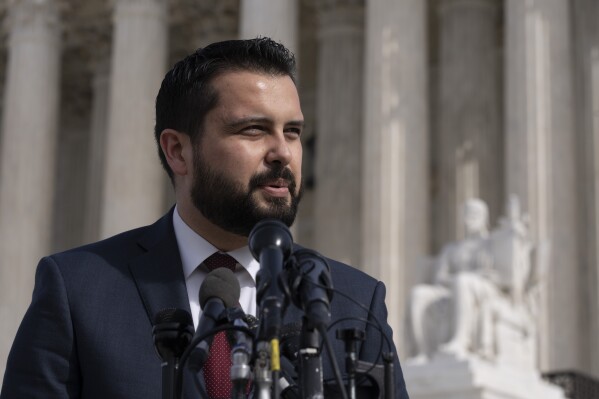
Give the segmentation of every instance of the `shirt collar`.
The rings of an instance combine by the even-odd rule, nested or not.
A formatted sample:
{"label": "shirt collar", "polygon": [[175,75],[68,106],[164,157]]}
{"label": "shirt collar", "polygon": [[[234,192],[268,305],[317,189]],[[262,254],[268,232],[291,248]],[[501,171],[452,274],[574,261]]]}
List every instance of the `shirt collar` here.
{"label": "shirt collar", "polygon": [[[176,206],[173,215],[173,226],[181,258],[184,275],[186,280],[203,261],[219,250],[197,233],[186,224],[181,217]],[[248,246],[245,246],[226,253],[231,256],[245,269],[255,283],[257,273],[259,269],[259,263],[253,257]]]}

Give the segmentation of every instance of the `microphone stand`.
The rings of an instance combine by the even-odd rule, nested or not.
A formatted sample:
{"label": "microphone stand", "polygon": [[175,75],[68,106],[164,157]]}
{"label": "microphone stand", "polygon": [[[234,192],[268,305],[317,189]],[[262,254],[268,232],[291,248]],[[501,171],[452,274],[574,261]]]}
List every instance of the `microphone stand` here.
{"label": "microphone stand", "polygon": [[162,399],[179,399],[181,394],[182,380],[182,373],[180,367],[180,359],[186,348],[192,339],[193,331],[193,323],[188,312],[180,309],[169,309],[161,310],[155,317],[155,324],[152,331],[153,335],[153,339],[156,351],[162,361],[161,369],[162,373]]}
{"label": "microphone stand", "polygon": [[356,365],[357,357],[357,342],[364,340],[365,333],[361,330],[353,328],[349,329],[337,330],[337,338],[342,340],[345,342],[346,360],[346,370],[348,374],[348,379],[347,388],[349,399],[356,399],[356,375],[357,369]]}
{"label": "microphone stand", "polygon": [[[284,301],[284,294],[279,285],[278,277],[281,272],[284,259],[283,253],[278,247],[270,246],[262,249],[259,257],[261,268],[258,274],[258,284],[259,286],[257,296],[259,300],[261,313],[258,340],[258,353],[262,364],[269,366],[271,375],[262,377],[262,383],[278,381],[280,372],[279,335],[282,322],[283,307]],[[272,384],[272,395],[276,399],[280,396],[278,384]]]}
{"label": "microphone stand", "polygon": [[[249,364],[251,356],[251,343],[245,332],[239,331],[235,331],[236,342],[231,351],[232,363],[230,373],[231,380],[233,385],[232,396],[233,399],[244,399],[247,384],[251,377],[251,372]],[[247,323],[240,318],[235,318],[232,325],[247,329],[248,327]]]}
{"label": "microphone stand", "polygon": [[393,354],[390,352],[383,354],[384,365],[384,369],[385,399],[391,399],[395,398],[394,387],[394,371]]}
{"label": "microphone stand", "polygon": [[299,375],[300,381],[300,390],[301,398],[306,399],[324,399],[324,393],[322,363],[321,353],[319,349],[321,336],[317,329],[309,325],[309,318],[303,317],[302,329],[300,337],[300,348],[298,354],[300,365],[300,371]]}
{"label": "microphone stand", "polygon": [[254,363],[254,380],[255,390],[254,399],[271,399],[271,387],[273,380],[270,371],[270,349],[268,341],[259,341],[256,346],[257,356]]}
{"label": "microphone stand", "polygon": [[256,349],[258,354],[255,364],[255,380],[257,387],[256,393],[258,399],[269,399],[271,385],[274,398],[278,399],[280,395],[278,384],[272,384],[273,380],[278,382],[280,371],[279,338],[286,298],[283,290],[281,277],[284,263],[291,253],[293,241],[289,230],[281,221],[273,219],[266,219],[257,223],[249,234],[248,243],[253,256],[260,262],[260,269],[257,275],[257,301],[259,305],[260,319]]}

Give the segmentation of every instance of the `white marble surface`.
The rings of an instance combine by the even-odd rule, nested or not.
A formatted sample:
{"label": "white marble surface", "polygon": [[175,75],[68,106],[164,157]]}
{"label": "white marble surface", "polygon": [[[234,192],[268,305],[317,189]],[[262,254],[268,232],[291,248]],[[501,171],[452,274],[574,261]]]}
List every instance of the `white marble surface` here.
{"label": "white marble surface", "polygon": [[416,365],[406,363],[403,367],[404,376],[411,399],[561,399],[565,398],[561,389],[541,379],[538,373],[531,371],[526,372],[519,369],[495,364],[475,358],[459,359],[449,356],[438,356],[431,363]]}
{"label": "white marble surface", "polygon": [[60,37],[60,14],[57,2],[53,0],[20,0],[13,3],[9,13],[8,58],[0,165],[0,258],[0,321],[0,373],[4,368],[4,363],[19,323],[30,301],[34,280],[35,268],[40,258],[50,250],[53,210],[58,117],[61,42]]}
{"label": "white marble surface", "polygon": [[164,196],[164,173],[157,159],[157,149],[153,138],[155,98],[166,70],[168,13],[166,0],[117,0],[114,11],[115,29],[113,35],[108,131],[102,201],[101,236],[106,237],[136,227],[152,223],[165,211]]}

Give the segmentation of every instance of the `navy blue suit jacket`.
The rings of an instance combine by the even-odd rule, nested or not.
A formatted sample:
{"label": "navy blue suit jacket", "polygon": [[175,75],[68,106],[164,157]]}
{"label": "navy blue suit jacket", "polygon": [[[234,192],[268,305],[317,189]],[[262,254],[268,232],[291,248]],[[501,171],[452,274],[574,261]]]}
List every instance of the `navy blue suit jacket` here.
{"label": "navy blue suit jacket", "polygon": [[[105,240],[44,258],[38,266],[32,301],[19,329],[9,356],[0,399],[52,398],[113,399],[159,399],[161,395],[161,362],[154,348],[152,338],[152,319],[157,312],[165,308],[180,308],[190,311],[180,257],[173,229],[172,210],[153,225],[129,231]],[[363,304],[383,323],[386,334],[391,338],[391,330],[386,323],[387,311],[384,303],[385,287],[382,283],[353,268],[330,260],[334,286]],[[380,334],[363,322],[356,325],[366,330],[367,339],[360,349],[360,358],[374,363],[379,353]],[[368,317],[368,313],[337,294],[331,304],[333,320],[346,317]],[[395,359],[396,397],[408,398],[399,362]],[[344,370],[344,345],[334,337],[334,330],[330,335],[341,370]],[[299,322],[302,315],[300,310],[290,304],[283,323]],[[323,357],[325,378],[332,377],[327,358]],[[185,391],[190,389],[186,380]]]}

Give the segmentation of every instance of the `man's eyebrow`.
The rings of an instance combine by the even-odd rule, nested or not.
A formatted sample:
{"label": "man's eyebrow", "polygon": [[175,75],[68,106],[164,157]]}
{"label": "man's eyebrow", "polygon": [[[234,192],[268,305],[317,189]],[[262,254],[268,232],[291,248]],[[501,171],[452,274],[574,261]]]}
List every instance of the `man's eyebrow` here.
{"label": "man's eyebrow", "polygon": [[[250,116],[251,117],[242,118],[228,121],[224,121],[226,126],[232,128],[237,128],[248,124],[255,123],[272,124],[272,119],[266,117]],[[304,120],[292,120],[285,123],[286,126],[294,126],[303,127],[305,124]]]}
{"label": "man's eyebrow", "polygon": [[243,125],[254,123],[272,123],[272,122],[269,118],[265,117],[254,116],[250,116],[248,117],[242,118],[225,121],[225,125],[232,128],[239,127]]}
{"label": "man's eyebrow", "polygon": [[286,123],[287,126],[291,125],[292,126],[304,127],[305,125],[305,121],[303,120],[293,120]]}

